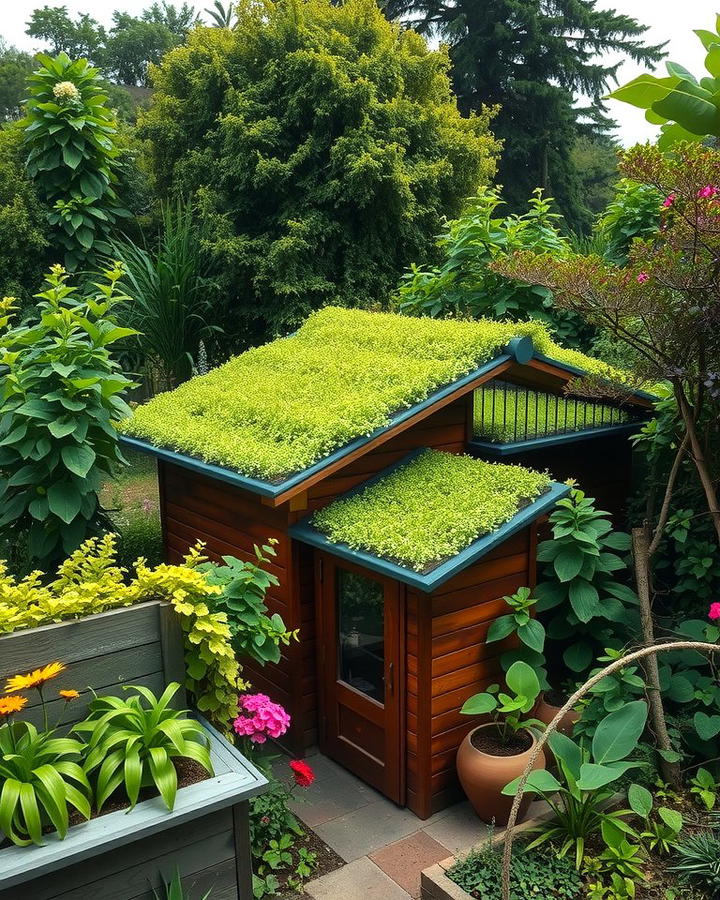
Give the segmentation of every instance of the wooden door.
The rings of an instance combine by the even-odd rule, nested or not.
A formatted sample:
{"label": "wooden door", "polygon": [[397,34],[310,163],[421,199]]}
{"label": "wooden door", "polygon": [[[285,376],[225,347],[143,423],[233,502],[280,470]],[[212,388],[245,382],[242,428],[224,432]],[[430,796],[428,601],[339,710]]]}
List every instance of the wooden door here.
{"label": "wooden door", "polygon": [[400,727],[404,699],[404,624],[399,583],[319,552],[316,559],[316,591],[318,619],[320,678],[320,749],[397,803],[404,803],[404,728]]}

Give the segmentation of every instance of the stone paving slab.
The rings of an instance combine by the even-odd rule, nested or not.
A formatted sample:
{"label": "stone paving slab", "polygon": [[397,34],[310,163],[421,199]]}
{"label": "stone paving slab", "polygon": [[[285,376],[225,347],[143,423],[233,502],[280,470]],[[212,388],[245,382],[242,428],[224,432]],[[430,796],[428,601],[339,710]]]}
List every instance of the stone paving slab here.
{"label": "stone paving slab", "polygon": [[423,831],[453,854],[466,849],[473,845],[478,843],[488,836],[488,826],[479,819],[470,804],[466,801],[450,808],[439,820],[423,827]]}
{"label": "stone paving slab", "polygon": [[363,857],[352,862],[342,868],[311,882],[304,887],[307,896],[316,900],[410,900],[410,894],[402,888],[367,857]]}
{"label": "stone paving slab", "polygon": [[421,871],[447,858],[447,848],[440,844],[423,831],[419,831],[402,840],[396,842],[370,854],[369,858],[414,898],[420,898],[421,890]]}
{"label": "stone paving slab", "polygon": [[422,824],[412,812],[397,806],[388,800],[381,799],[313,828],[315,832],[344,859],[349,862],[358,859],[420,830]]}

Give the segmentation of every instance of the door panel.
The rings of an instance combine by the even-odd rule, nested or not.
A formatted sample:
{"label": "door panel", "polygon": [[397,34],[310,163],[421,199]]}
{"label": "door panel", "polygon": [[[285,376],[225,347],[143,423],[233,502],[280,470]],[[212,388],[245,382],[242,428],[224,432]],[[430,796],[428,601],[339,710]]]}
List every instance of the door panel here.
{"label": "door panel", "polygon": [[401,803],[403,790],[401,771],[404,733],[400,726],[402,701],[400,671],[402,622],[399,583],[375,575],[325,554],[318,554],[317,572],[318,630],[322,642],[320,655],[321,709],[320,748],[325,752],[396,802]]}

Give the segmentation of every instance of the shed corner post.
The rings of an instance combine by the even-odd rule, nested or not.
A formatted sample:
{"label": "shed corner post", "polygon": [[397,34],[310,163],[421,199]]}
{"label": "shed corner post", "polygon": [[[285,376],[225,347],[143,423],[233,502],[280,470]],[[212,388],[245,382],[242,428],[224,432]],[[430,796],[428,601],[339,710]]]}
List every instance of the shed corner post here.
{"label": "shed corner post", "polygon": [[252,874],[252,864],[249,821],[249,801],[244,801],[232,806],[236,875],[238,893],[237,894],[238,900],[249,900],[253,897]]}

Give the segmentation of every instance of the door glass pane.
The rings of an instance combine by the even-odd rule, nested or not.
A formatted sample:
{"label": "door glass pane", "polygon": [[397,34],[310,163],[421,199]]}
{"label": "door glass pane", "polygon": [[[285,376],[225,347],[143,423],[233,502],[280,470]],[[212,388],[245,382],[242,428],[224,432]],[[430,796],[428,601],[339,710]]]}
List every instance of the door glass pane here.
{"label": "door glass pane", "polygon": [[384,592],[382,583],[365,576],[344,570],[338,567],[336,571],[337,620],[338,626],[338,678],[380,703],[384,703]]}

